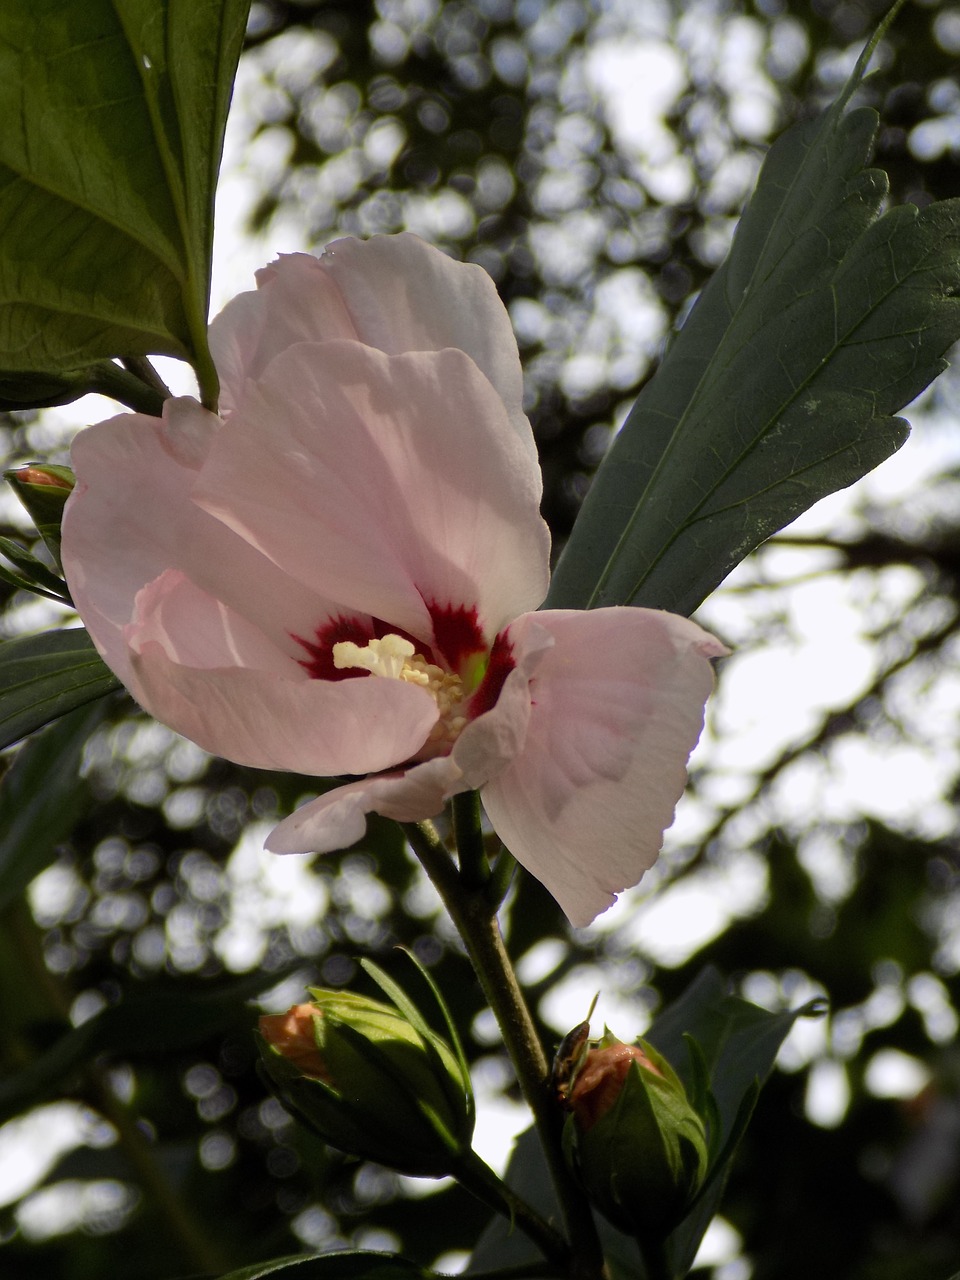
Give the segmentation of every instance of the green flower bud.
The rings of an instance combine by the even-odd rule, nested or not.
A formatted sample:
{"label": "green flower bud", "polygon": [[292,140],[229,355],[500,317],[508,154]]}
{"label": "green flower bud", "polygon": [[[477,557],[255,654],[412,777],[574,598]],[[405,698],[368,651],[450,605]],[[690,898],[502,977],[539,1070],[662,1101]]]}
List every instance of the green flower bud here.
{"label": "green flower bud", "polygon": [[452,1048],[417,1018],[418,1027],[395,1007],[344,991],[309,989],[314,1003],[298,1005],[283,1015],[262,1017],[259,1024],[264,1068],[284,1101],[326,1142],[347,1153],[415,1176],[440,1177],[450,1173],[461,1155],[469,1150],[474,1126],[474,1106],[467,1069]]}
{"label": "green flower bud", "polygon": [[568,1162],[594,1204],[618,1229],[641,1239],[664,1238],[685,1216],[708,1171],[708,1149],[703,1120],[690,1104],[682,1082],[664,1058],[650,1044],[626,1045],[607,1032],[598,1046],[587,1051],[565,1098],[570,1113],[564,1129],[564,1147]]}
{"label": "green flower bud", "polygon": [[5,476],[29,514],[56,561],[60,566],[60,528],[64,506],[74,487],[75,479],[69,468],[53,464],[34,464],[6,472]]}

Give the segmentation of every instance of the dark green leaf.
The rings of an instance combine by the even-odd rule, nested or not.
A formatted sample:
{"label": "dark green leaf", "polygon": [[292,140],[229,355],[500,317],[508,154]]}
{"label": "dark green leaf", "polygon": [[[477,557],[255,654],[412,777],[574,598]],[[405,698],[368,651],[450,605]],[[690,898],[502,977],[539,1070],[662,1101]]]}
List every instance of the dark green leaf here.
{"label": "dark green leaf", "polygon": [[20,895],[30,881],[52,861],[58,844],[67,838],[75,822],[89,802],[88,788],[78,774],[83,747],[102,718],[105,704],[99,702],[74,711],[21,748],[0,783],[0,914]]}
{"label": "dark green leaf", "polygon": [[720,1203],[732,1158],[751,1114],[759,1088],[771,1072],[779,1049],[798,1016],[808,1016],[815,1011],[811,1005],[799,1010],[772,1013],[727,993],[727,984],[718,972],[708,967],[655,1022],[646,1037],[665,1055],[687,1084],[695,1070],[684,1042],[686,1035],[694,1037],[709,1071],[712,1091],[719,1112],[720,1134],[716,1142],[711,1134],[711,1148],[722,1147],[718,1162],[710,1169],[709,1180],[689,1215],[668,1239],[668,1251],[675,1276],[685,1275],[691,1266],[702,1239]]}
{"label": "dark green leaf", "polygon": [[77,372],[66,371],[60,374],[29,372],[12,372],[0,371],[0,411],[17,411],[32,408],[48,407],[66,404],[87,393],[90,389],[87,369]]}
{"label": "dark green leaf", "polygon": [[0,648],[0,747],[9,746],[28,734],[72,710],[121,687],[119,682],[103,663],[84,629],[77,628],[46,633],[3,642]]}
{"label": "dark green leaf", "polygon": [[217,383],[206,342],[213,204],[225,119],[250,0],[90,0],[68,5],[60,0],[6,0],[0,11],[0,340],[0,367],[5,375],[71,372],[103,357],[161,352],[192,360],[208,403],[215,399]]}
{"label": "dark green leaf", "polygon": [[[17,584],[23,588],[64,603],[70,603],[70,598],[66,583],[35,556],[12,539],[0,536],[0,553],[20,570],[23,577]],[[11,574],[7,576],[9,581],[17,576]]]}
{"label": "dark green leaf", "polygon": [[[558,1223],[562,1220],[549,1170],[537,1132],[532,1126],[518,1136],[504,1177],[511,1188],[546,1219]],[[506,1267],[515,1267],[542,1261],[542,1257],[534,1244],[500,1215],[495,1215],[483,1233],[470,1259],[470,1271],[480,1270],[491,1271]],[[604,1219],[595,1215],[611,1280],[636,1280],[638,1269],[638,1251],[636,1241],[620,1232]]]}
{"label": "dark green leaf", "polygon": [[258,1263],[223,1276],[220,1280],[263,1280],[267,1277],[287,1277],[291,1280],[386,1280],[425,1280],[435,1274],[393,1254],[361,1251],[344,1251],[315,1256],[294,1256]]}
{"label": "dark green leaf", "polygon": [[286,974],[258,972],[229,982],[146,984],[134,995],[129,995],[119,1004],[108,1007],[65,1034],[23,1070],[5,1077],[0,1083],[0,1122],[49,1096],[62,1094],[73,1076],[96,1057],[104,1053],[115,1057],[152,1055],[184,1049],[246,1022],[251,1028],[254,1020],[245,1003],[279,982]]}
{"label": "dark green leaf", "polygon": [[407,956],[423,977],[437,1003],[445,1025],[448,1046],[457,1062],[460,1074],[459,1088],[453,1079],[433,1039],[432,1028],[412,999],[382,968],[368,959],[360,959],[361,968],[373,979],[419,1036],[426,1054],[430,1060],[438,1083],[447,1096],[451,1107],[455,1110],[465,1107],[472,1127],[475,1116],[475,1103],[468,1066],[458,1032],[451,1013],[438,987],[427,970],[412,952],[408,951]]}
{"label": "dark green leaf", "polygon": [[894,415],[943,370],[943,354],[960,333],[960,200],[879,213],[887,191],[886,175],[866,168],[877,119],[867,108],[846,113],[846,100],[863,71],[860,66],[842,98],[822,118],[790,129],[771,149],[727,259],[707,286],[657,372],[643,391],[601,466],[556,573],[547,603],[558,608],[638,603],[688,613],[758,544],[825,495],[854,482],[902,445],[909,427]]}
{"label": "dark green leaf", "polygon": [[60,599],[60,597],[51,597],[49,593],[38,589],[30,580],[0,565],[0,579],[15,589],[30,592],[52,598]]}
{"label": "dark green leaf", "polygon": [[[121,1143],[98,1148],[80,1147],[71,1150],[55,1163],[39,1184],[45,1187],[72,1180],[93,1181],[108,1179],[136,1184],[141,1174]],[[170,1183],[177,1188],[184,1185],[197,1160],[197,1146],[195,1141],[183,1140],[161,1141],[151,1145],[151,1159]]]}

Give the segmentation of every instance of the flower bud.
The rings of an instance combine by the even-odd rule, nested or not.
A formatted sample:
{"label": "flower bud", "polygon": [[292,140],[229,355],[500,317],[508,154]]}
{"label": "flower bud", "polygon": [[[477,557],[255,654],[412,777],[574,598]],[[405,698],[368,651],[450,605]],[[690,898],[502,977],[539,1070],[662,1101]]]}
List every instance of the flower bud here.
{"label": "flower bud", "polygon": [[416,1176],[441,1177],[451,1172],[461,1154],[469,1150],[474,1124],[474,1109],[468,1074],[449,1045],[420,1022],[418,1027],[395,1007],[347,992],[311,988],[314,1003],[298,1005],[282,1015],[261,1017],[259,1026],[264,1068],[283,1099],[323,1140],[345,1152]]}
{"label": "flower bud", "polygon": [[34,464],[6,472],[5,476],[32,519],[47,546],[59,565],[60,529],[64,506],[74,487],[75,479],[69,468],[52,464]]}
{"label": "flower bud", "polygon": [[626,1045],[607,1032],[597,1047],[588,1050],[569,1090],[565,1103],[570,1111],[563,1134],[566,1157],[594,1205],[619,1229],[639,1238],[664,1237],[683,1219],[707,1173],[708,1149],[703,1120],[690,1104],[682,1082],[664,1058],[650,1044]]}
{"label": "flower bud", "polygon": [[31,464],[10,472],[9,477],[19,485],[25,484],[66,490],[68,494],[74,487],[74,478],[68,468],[52,464]]}

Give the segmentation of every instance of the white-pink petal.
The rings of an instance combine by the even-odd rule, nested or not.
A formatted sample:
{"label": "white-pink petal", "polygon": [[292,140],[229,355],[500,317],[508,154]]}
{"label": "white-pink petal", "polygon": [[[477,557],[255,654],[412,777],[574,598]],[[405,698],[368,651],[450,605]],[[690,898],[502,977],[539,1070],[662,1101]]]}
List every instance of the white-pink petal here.
{"label": "white-pink petal", "polygon": [[246,379],[258,379],[273,357],[294,343],[354,339],[388,354],[458,348],[467,354],[491,382],[503,402],[517,438],[528,455],[537,456],[531,429],[522,407],[523,387],[519,355],[509,318],[489,275],[479,265],[459,263],[413,234],[406,233],[361,240],[347,238],[331,242],[319,259],[303,253],[283,255],[257,274],[258,289],[237,296],[210,325],[210,345],[221,379],[221,412],[229,415],[241,400]]}
{"label": "white-pink petal", "polygon": [[182,666],[210,669],[234,666],[275,673],[300,681],[308,678],[304,669],[261,631],[225,604],[199,588],[179,570],[168,569],[137,593],[133,619],[123,629],[123,640],[133,653],[139,655],[151,645],[159,645],[168,658]]}
{"label": "white-pink petal", "polygon": [[377,678],[329,681],[283,675],[276,672],[230,666],[207,668],[182,665],[169,657],[161,641],[148,641],[133,658],[133,689],[139,699],[157,718],[208,751],[245,765],[322,776],[365,773],[391,767],[417,753],[438,718],[436,705],[427,693],[415,686],[398,681]]}
{"label": "white-pink petal", "polygon": [[548,611],[520,619],[508,630],[511,639],[522,653],[528,629],[546,630],[554,639],[553,647],[543,652],[530,684],[531,712],[524,745],[511,764],[482,789],[483,803],[496,830],[518,861],[548,888],[573,924],[583,926],[611,905],[620,891],[636,884],[656,859],[686,780],[686,762],[702,730],[704,704],[714,682],[709,659],[726,652],[722,645],[690,621],[662,612],[614,607],[590,612]]}
{"label": "white-pink petal", "polygon": [[168,570],[179,571],[200,588],[270,634],[278,648],[295,657],[304,656],[289,634],[311,635],[327,604],[276,567],[273,563],[201,509],[192,500],[193,485],[221,422],[190,399],[167,400],[162,419],[125,414],[79,432],[71,449],[77,484],[64,512],[62,551],[64,569],[75,603],[101,655],[121,680],[131,688],[132,673],[123,628],[133,619],[138,592]]}
{"label": "white-pink petal", "polygon": [[404,772],[383,774],[341,786],[302,806],[275,828],[266,841],[267,850],[280,854],[313,852],[324,853],[349,847],[364,835],[368,813],[374,812],[400,822],[415,822],[437,816],[451,796],[468,788],[452,757],[440,757],[415,766]]}
{"label": "white-pink petal", "polygon": [[210,347],[221,381],[220,413],[227,417],[240,402],[247,379],[258,379],[274,357],[296,343],[359,338],[338,284],[317,257],[303,253],[285,255],[256,273],[258,290],[245,292],[234,298],[212,322],[209,332]]}
{"label": "white-pink petal", "polygon": [[518,349],[509,318],[489,273],[476,265],[457,262],[413,234],[407,233],[391,236],[376,236],[368,240],[346,239],[331,242],[320,261],[338,285],[360,340],[389,354],[458,348],[467,354],[491,382],[506,407],[509,418],[525,451],[536,457],[532,431],[522,409],[523,385]]}
{"label": "white-pink petal", "polygon": [[539,514],[540,472],[515,435],[498,394],[472,361],[458,349],[391,356],[356,342],[298,344],[274,359],[257,384],[249,384],[242,403],[213,444],[195,490],[195,501],[317,595],[338,601],[343,608],[378,617],[429,642],[429,604],[475,607],[490,640],[505,622],[541,602],[548,583],[549,534]]}
{"label": "white-pink petal", "polygon": [[528,615],[528,624],[516,630],[516,643],[511,656],[515,666],[506,679],[494,705],[466,726],[454,746],[453,755],[471,789],[479,790],[508,767],[522,750],[527,737],[532,709],[530,691],[530,683],[545,654],[555,643],[549,630],[536,625],[536,615]]}

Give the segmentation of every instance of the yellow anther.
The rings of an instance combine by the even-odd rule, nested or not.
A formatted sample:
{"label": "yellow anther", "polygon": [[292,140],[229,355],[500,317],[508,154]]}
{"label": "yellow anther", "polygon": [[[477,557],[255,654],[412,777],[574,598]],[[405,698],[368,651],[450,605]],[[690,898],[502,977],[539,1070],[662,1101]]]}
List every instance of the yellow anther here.
{"label": "yellow anther", "polygon": [[419,686],[431,695],[437,705],[440,718],[429,735],[428,742],[453,742],[467,723],[466,718],[456,714],[463,700],[464,692],[461,678],[426,660],[407,639],[389,633],[381,639],[371,639],[364,648],[350,641],[337,642],[332,649],[334,665],[337,669],[363,669],[376,676],[397,679]]}
{"label": "yellow anther", "polygon": [[364,669],[375,675],[390,678],[403,678],[403,670],[407,660],[415,655],[415,648],[411,642],[393,634],[389,634],[380,639],[373,639],[363,648],[351,641],[336,642],[332,649],[334,665],[336,669]]}

